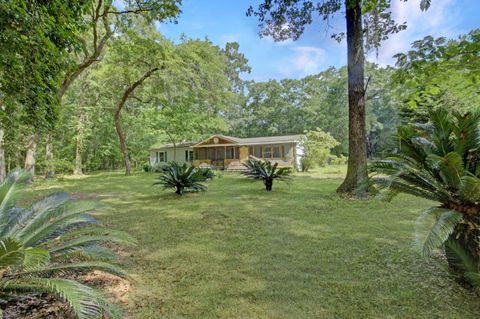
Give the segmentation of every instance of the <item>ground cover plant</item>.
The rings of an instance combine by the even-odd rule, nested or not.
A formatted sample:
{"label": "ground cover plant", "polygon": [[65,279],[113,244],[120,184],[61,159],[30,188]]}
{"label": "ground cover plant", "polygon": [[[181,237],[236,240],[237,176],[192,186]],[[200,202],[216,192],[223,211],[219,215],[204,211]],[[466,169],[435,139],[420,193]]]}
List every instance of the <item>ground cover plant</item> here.
{"label": "ground cover plant", "polygon": [[4,304],[8,301],[30,294],[51,294],[67,302],[76,317],[80,319],[97,318],[106,313],[112,318],[120,318],[121,315],[100,292],[68,276],[68,274],[78,274],[86,271],[99,270],[119,276],[126,276],[125,270],[114,264],[115,254],[101,244],[108,243],[134,244],[134,239],[124,233],[114,231],[101,227],[89,213],[99,206],[91,202],[74,201],[65,193],[55,193],[36,201],[26,208],[16,207],[16,201],[22,194],[21,190],[26,187],[31,179],[30,174],[14,170],[0,186],[0,301]]}
{"label": "ground cover plant", "polygon": [[307,173],[293,174],[291,184],[277,183],[274,193],[262,191],[238,173],[224,173],[222,178],[211,180],[208,192],[194,193],[187,197],[178,196],[168,190],[160,191],[150,185],[156,173],[136,173],[126,181],[122,171],[54,181],[36,182],[31,198],[61,189],[79,196],[96,198],[111,208],[96,216],[108,227],[133,233],[139,242],[138,247],[124,263],[134,280],[126,296],[126,312],[133,318],[294,318],[476,318],[480,315],[478,297],[456,283],[445,266],[445,261],[437,258],[419,258],[414,233],[418,211],[435,205],[432,201],[401,194],[388,203],[380,200],[354,201],[337,196],[335,190],[347,168],[327,166]]}

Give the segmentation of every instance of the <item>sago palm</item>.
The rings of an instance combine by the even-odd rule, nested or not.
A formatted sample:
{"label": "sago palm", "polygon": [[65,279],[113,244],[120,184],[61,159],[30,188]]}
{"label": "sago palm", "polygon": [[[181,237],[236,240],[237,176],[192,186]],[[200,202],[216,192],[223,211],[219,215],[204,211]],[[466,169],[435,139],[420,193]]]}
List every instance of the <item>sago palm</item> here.
{"label": "sago palm", "polygon": [[187,166],[187,164],[180,165],[176,162],[170,162],[167,166],[163,167],[163,173],[156,179],[159,180],[153,184],[156,185],[161,185],[165,188],[173,188],[176,190],[176,194],[183,195],[185,191],[193,192],[206,191],[208,187],[203,183],[207,181],[207,176],[199,169],[193,166]]}
{"label": "sago palm", "polygon": [[273,164],[269,161],[266,161],[250,159],[243,164],[247,169],[244,173],[243,171],[242,174],[252,179],[257,180],[262,180],[264,184],[267,191],[271,191],[273,187],[273,180],[282,180],[284,181],[289,180],[289,176],[291,172],[290,168],[278,168],[278,163]]}
{"label": "sago palm", "polygon": [[458,247],[464,251],[478,269],[480,265],[480,128],[480,113],[469,114],[450,113],[445,110],[439,110],[429,113],[429,123],[404,126],[398,129],[398,153],[389,155],[386,159],[374,161],[370,164],[371,182],[381,189],[387,189],[390,194],[405,193],[435,201],[440,204],[422,213],[417,222],[417,239],[424,255],[429,255],[438,248],[444,246],[449,263],[454,270],[458,270],[458,253],[451,247]]}
{"label": "sago palm", "polygon": [[78,318],[99,318],[105,311],[112,317],[120,317],[117,312],[98,291],[65,276],[69,274],[96,269],[125,277],[124,271],[113,263],[115,254],[100,244],[113,242],[130,245],[134,243],[134,239],[123,233],[101,227],[89,213],[97,207],[96,203],[71,200],[66,193],[56,193],[35,202],[27,208],[16,207],[15,203],[30,179],[30,175],[25,172],[15,171],[9,175],[0,186],[0,294],[2,299],[16,298],[17,295],[33,293],[46,293],[53,294],[66,301]]}

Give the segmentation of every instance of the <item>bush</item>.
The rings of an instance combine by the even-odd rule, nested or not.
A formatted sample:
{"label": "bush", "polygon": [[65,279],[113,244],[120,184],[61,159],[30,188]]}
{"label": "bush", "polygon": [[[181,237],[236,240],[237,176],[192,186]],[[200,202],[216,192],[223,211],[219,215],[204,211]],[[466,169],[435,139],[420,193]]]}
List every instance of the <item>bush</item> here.
{"label": "bush", "polygon": [[307,172],[311,168],[312,168],[316,165],[323,167],[327,164],[331,155],[331,149],[335,147],[340,144],[328,133],[317,128],[316,130],[307,131],[300,141],[299,146],[301,150],[301,160],[300,158],[301,170],[303,172]]}
{"label": "bush", "polygon": [[150,172],[159,173],[163,172],[163,169],[164,165],[160,164],[156,164],[152,165],[149,163],[147,163],[142,166],[142,171],[145,172]]}
{"label": "bush", "polygon": [[291,168],[277,168],[278,163],[273,164],[269,161],[255,160],[251,159],[246,161],[243,165],[247,168],[247,172],[242,172],[242,174],[252,179],[257,180],[261,180],[263,181],[267,191],[271,191],[273,186],[273,180],[280,180],[287,181],[291,172]]}
{"label": "bush", "polygon": [[216,176],[214,171],[210,168],[206,167],[204,168],[197,168],[201,175],[202,174],[204,176],[205,180],[210,180],[214,178]]}
{"label": "bush", "polygon": [[25,208],[16,207],[15,202],[21,194],[21,190],[27,186],[31,177],[27,172],[13,171],[0,186],[0,271],[2,275],[0,279],[0,300],[19,298],[22,294],[41,293],[53,294],[66,301],[78,318],[100,318],[106,310],[111,317],[119,317],[118,313],[99,292],[71,278],[64,278],[64,274],[95,270],[99,270],[121,276],[125,276],[124,271],[110,262],[115,259],[114,253],[101,245],[109,241],[123,244],[134,244],[134,239],[123,233],[100,227],[90,214],[98,205],[92,202],[72,201],[66,193],[55,193],[40,200]]}
{"label": "bush", "polygon": [[194,166],[187,166],[187,164],[181,165],[175,162],[171,162],[162,168],[163,172],[157,179],[159,180],[153,184],[156,185],[161,185],[165,188],[173,188],[176,190],[176,194],[182,195],[186,192],[193,192],[206,191],[207,187],[204,183],[207,179],[202,171]]}
{"label": "bush", "polygon": [[348,157],[347,157],[343,155],[337,156],[333,155],[329,155],[328,162],[331,165],[346,165],[348,162]]}
{"label": "bush", "polygon": [[417,238],[424,255],[429,255],[438,248],[444,246],[448,262],[452,269],[464,272],[459,268],[458,253],[450,247],[459,247],[467,256],[478,272],[480,267],[480,112],[463,114],[455,113],[451,114],[441,109],[429,113],[429,124],[409,125],[398,128],[397,137],[398,153],[389,155],[386,159],[373,161],[370,165],[370,183],[380,190],[387,190],[390,195],[405,193],[435,201],[440,204],[422,213],[417,222]]}

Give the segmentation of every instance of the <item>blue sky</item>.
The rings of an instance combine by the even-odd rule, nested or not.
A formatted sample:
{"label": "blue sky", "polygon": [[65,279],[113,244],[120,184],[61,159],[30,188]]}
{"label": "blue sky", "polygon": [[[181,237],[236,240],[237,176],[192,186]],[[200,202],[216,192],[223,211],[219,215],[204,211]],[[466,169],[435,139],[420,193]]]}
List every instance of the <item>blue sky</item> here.
{"label": "blue sky", "polygon": [[[222,46],[228,41],[237,41],[240,45],[240,49],[248,59],[253,71],[242,78],[263,81],[270,79],[297,78],[316,73],[330,66],[340,67],[346,63],[346,43],[338,43],[330,38],[330,33],[345,31],[344,18],[340,12],[331,24],[331,29],[327,30],[324,24],[317,23],[310,26],[299,40],[278,43],[269,38],[259,38],[258,33],[257,20],[253,17],[246,17],[245,13],[250,4],[255,6],[260,0],[183,0],[182,12],[177,24],[162,24],[158,26],[160,33],[177,42],[182,33],[194,38],[208,38],[215,44]],[[422,38],[427,35],[453,37],[466,33],[472,29],[480,27],[480,0],[432,0],[432,6],[426,13],[419,10],[419,0],[410,0],[406,3],[400,0],[393,0],[392,13],[398,22],[407,22],[408,26],[407,30],[393,36],[382,45],[377,58],[374,53],[369,55],[368,60],[384,65],[394,63],[392,56],[397,53],[407,51],[414,40]]]}

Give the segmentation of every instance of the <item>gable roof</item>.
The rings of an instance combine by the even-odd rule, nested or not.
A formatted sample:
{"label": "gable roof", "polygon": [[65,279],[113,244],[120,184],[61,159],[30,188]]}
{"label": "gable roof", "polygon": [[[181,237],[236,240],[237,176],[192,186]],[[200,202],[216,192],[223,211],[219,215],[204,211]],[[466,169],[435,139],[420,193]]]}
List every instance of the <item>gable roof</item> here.
{"label": "gable roof", "polygon": [[289,143],[298,142],[301,138],[302,135],[297,135],[275,136],[261,137],[245,138],[241,138],[223,135],[214,135],[192,146],[201,146],[201,144],[205,144],[209,141],[216,137],[217,138],[225,140],[237,145],[251,145],[266,144]]}

